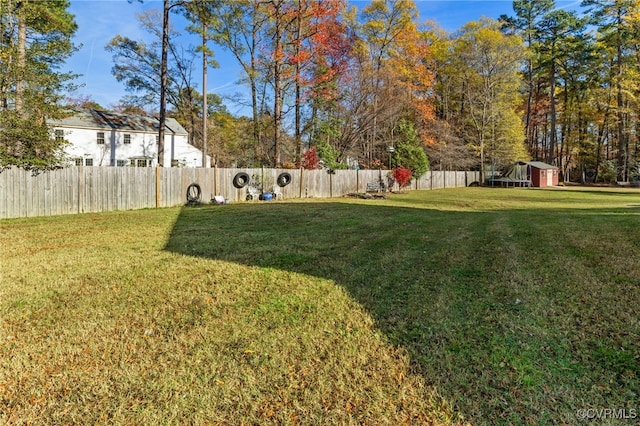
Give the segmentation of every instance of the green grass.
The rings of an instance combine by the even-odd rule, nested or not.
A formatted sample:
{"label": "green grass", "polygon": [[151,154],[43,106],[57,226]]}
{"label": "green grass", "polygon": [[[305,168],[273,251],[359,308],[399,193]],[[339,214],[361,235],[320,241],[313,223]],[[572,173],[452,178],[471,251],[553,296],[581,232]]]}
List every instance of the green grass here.
{"label": "green grass", "polygon": [[0,424],[413,424],[578,424],[577,410],[592,408],[640,410],[640,191],[535,190],[467,188],[402,194],[376,201],[342,199],[238,204],[0,221]]}

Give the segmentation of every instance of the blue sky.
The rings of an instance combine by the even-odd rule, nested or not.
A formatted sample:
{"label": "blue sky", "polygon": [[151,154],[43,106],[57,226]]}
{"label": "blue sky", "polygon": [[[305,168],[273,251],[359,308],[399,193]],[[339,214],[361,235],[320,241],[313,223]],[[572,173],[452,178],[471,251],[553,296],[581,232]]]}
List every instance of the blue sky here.
{"label": "blue sky", "polygon": [[[104,50],[105,45],[117,34],[139,40],[145,39],[148,35],[137,26],[136,14],[148,9],[162,9],[162,0],[145,0],[141,3],[136,1],[130,3],[125,0],[71,0],[70,12],[75,15],[78,28],[74,42],[82,47],[67,63],[66,69],[81,75],[75,82],[83,86],[74,94],[88,96],[106,108],[118,103],[119,99],[126,95],[123,84],[117,82],[111,73],[113,63],[111,55]],[[433,20],[446,30],[452,32],[458,29],[466,23],[483,17],[497,18],[502,14],[513,15],[512,0],[417,0],[416,4],[420,12],[420,21]],[[241,78],[235,61],[229,54],[216,46],[212,46],[220,66],[218,69],[208,69],[208,92],[214,92],[223,96],[230,96],[244,90],[235,83]],[[557,7],[577,9],[581,0],[556,0]],[[182,32],[184,24],[180,17],[172,14],[171,19],[175,29]],[[229,111],[236,114],[241,113],[241,108],[228,103]],[[350,2],[360,8],[368,4],[366,0],[354,0]],[[198,44],[185,35],[183,45]],[[196,77],[196,81],[201,81],[201,77]]]}

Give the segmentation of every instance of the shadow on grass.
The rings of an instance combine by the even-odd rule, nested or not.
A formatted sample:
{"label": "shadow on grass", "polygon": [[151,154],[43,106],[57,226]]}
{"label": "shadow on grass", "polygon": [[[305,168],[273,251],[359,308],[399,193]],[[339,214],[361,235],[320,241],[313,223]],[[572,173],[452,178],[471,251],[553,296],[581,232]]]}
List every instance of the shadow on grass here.
{"label": "shadow on grass", "polygon": [[417,371],[474,424],[524,424],[577,423],[577,409],[597,407],[630,408],[640,395],[640,326],[637,321],[640,298],[640,235],[637,209],[571,210],[517,210],[486,212],[442,211],[368,203],[321,202],[245,204],[183,209],[168,240],[166,250],[182,254],[289,271],[329,279],[345,289],[368,311],[390,343],[406,348]]}

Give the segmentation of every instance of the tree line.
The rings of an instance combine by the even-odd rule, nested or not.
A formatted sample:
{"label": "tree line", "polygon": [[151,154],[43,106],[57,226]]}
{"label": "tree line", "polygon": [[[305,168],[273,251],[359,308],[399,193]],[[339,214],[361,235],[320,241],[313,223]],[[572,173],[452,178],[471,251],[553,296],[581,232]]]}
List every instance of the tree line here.
{"label": "tree line", "polygon": [[640,3],[635,0],[583,0],[584,15],[556,8],[554,0],[514,0],[514,16],[501,16],[503,32],[521,36],[527,48],[526,62],[522,75],[524,86],[521,113],[524,122],[527,148],[533,157],[558,165],[565,178],[571,176],[582,181],[624,181],[640,178],[638,129],[640,124],[638,112],[640,41]]}
{"label": "tree line", "polygon": [[[169,30],[167,99],[170,113],[188,129],[193,146],[204,147],[203,135],[208,127],[206,147],[217,165],[299,167],[313,162],[312,153],[328,168],[406,166],[419,175],[429,168],[494,171],[517,160],[535,159],[559,166],[564,179],[584,181],[622,181],[639,178],[638,61],[640,53],[640,7],[635,0],[583,0],[582,14],[557,8],[553,0],[514,0],[513,15],[470,22],[451,34],[431,22],[422,23],[413,0],[374,0],[359,9],[342,0],[165,0],[164,8],[187,19],[186,31],[198,36],[199,46],[182,46],[175,26]],[[2,8],[2,86],[3,100],[0,111],[0,129],[11,114],[25,119],[35,112],[18,108],[27,96],[23,87],[38,87],[21,70],[41,66],[36,55],[20,54],[38,48],[38,36],[62,41],[67,50],[49,52],[50,57],[62,62],[74,50],[69,41],[75,27],[72,16],[64,16],[66,30],[47,28],[21,15],[26,4],[35,16],[42,12],[35,1],[1,0]],[[148,10],[136,18],[151,35],[146,43],[116,34],[106,47],[114,58],[113,74],[131,93],[112,109],[156,112],[160,90],[162,11]],[[249,117],[236,117],[228,112],[223,99],[212,92],[203,97],[193,76],[195,69],[216,66],[214,52],[222,49],[231,52],[243,74],[240,82],[250,94],[234,102],[246,102]],[[24,153],[24,142],[14,143],[15,135],[1,133],[0,160],[7,165]],[[48,61],[48,74],[60,79],[50,92],[57,93],[72,76],[58,74]],[[33,41],[21,42],[19,23],[23,22]],[[51,2],[63,16],[68,5],[66,0]],[[88,98],[67,100],[67,104],[91,106]],[[44,100],[45,104],[64,105],[57,99]]]}

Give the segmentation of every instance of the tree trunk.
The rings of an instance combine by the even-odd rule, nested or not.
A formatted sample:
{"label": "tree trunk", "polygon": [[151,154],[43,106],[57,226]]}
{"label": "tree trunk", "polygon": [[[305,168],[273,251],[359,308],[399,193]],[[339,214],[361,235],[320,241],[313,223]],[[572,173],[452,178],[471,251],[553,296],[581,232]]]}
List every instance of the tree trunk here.
{"label": "tree trunk", "polygon": [[203,95],[202,118],[203,122],[202,129],[202,167],[207,168],[208,130],[207,126],[208,122],[207,90],[207,74],[208,68],[206,46],[207,42],[205,26],[203,22],[202,34],[203,56],[203,80],[202,97]]}
{"label": "tree trunk", "polygon": [[[302,140],[301,137],[301,70],[300,61],[298,59],[295,63],[295,146],[295,160],[294,162],[298,168],[301,163]],[[299,42],[296,44],[295,55],[297,59],[300,53],[301,23],[301,13],[299,10],[296,19],[296,30],[295,39]]]}
{"label": "tree trunk", "polygon": [[555,61],[552,53],[552,58],[550,74],[549,76],[550,80],[550,134],[548,150],[547,157],[547,162],[552,165],[555,157],[555,151],[557,143],[557,128],[556,106],[555,89],[556,85],[555,74]]}
{"label": "tree trunk", "polygon": [[275,9],[274,17],[275,21],[274,32],[274,62],[273,66],[274,72],[274,108],[273,123],[274,127],[273,132],[274,139],[273,144],[273,167],[279,167],[281,163],[280,149],[281,141],[282,98],[282,69],[283,65],[282,38],[282,23],[281,8],[283,4],[280,0],[273,2]]}
{"label": "tree trunk", "polygon": [[617,158],[618,170],[618,179],[621,181],[627,181],[627,145],[625,132],[624,113],[624,102],[623,91],[621,81],[623,77],[622,72],[621,56],[622,54],[620,45],[618,45],[617,72],[616,91],[617,89],[617,130],[618,152]]}
{"label": "tree trunk", "polygon": [[26,21],[23,10],[24,5],[20,3],[18,10],[18,43],[17,47],[18,51],[17,60],[18,70],[16,82],[15,110],[19,112],[23,110],[24,89],[25,85],[24,78],[26,63]]}
{"label": "tree trunk", "polygon": [[256,81],[257,69],[257,62],[256,53],[258,32],[257,27],[258,27],[257,20],[257,8],[255,8],[253,14],[251,32],[250,66],[248,72],[248,76],[250,84],[253,120],[253,136],[257,147],[262,146],[262,135],[260,121],[261,116],[258,104],[258,93]]}
{"label": "tree trunk", "polygon": [[622,49],[623,18],[621,8],[617,7],[617,16],[616,67],[617,113],[618,119],[617,128],[618,150],[617,162],[618,166],[618,180],[623,181],[627,181],[628,163],[628,140],[625,133],[625,129],[624,100],[622,84],[623,74],[623,47]]}
{"label": "tree trunk", "polygon": [[164,0],[163,5],[163,30],[162,41],[161,64],[161,77],[160,100],[159,123],[158,151],[157,156],[158,167],[164,167],[164,144],[166,115],[166,102],[167,80],[167,55],[168,43],[169,9],[168,0]]}

